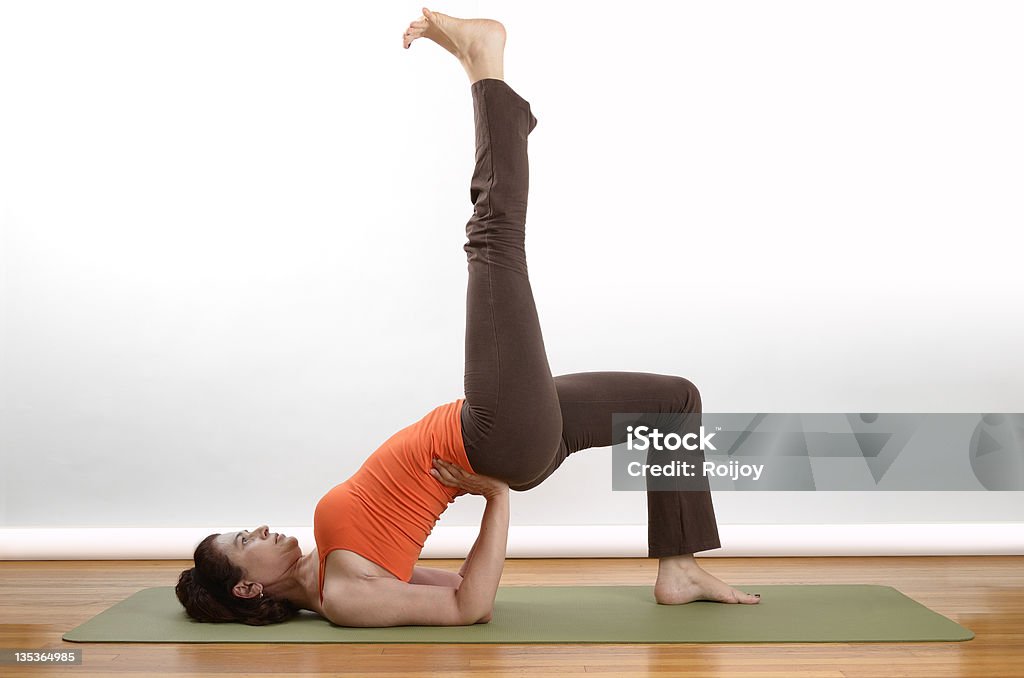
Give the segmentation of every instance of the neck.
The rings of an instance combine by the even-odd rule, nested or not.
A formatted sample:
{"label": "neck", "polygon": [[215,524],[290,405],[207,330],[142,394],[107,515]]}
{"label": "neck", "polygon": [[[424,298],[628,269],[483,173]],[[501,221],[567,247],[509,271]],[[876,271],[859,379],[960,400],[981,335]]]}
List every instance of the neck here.
{"label": "neck", "polygon": [[314,548],[310,553],[301,556],[284,575],[278,587],[270,593],[276,597],[284,597],[301,609],[307,609],[323,615],[322,609],[319,598],[319,561],[317,549]]}

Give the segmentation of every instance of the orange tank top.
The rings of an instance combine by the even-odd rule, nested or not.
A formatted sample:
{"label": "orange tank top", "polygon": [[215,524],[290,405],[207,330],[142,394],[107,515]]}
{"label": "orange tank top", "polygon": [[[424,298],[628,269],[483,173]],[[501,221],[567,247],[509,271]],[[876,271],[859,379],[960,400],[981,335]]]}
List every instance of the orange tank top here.
{"label": "orange tank top", "polygon": [[350,478],[334,487],[318,502],[314,514],[314,535],[320,561],[319,588],[322,605],[326,558],[331,551],[338,549],[350,550],[376,563],[403,581],[409,581],[424,543],[440,516],[454,500],[457,489],[443,484],[429,473],[434,455],[472,472],[464,447],[461,431],[461,411],[464,397],[432,410],[420,420],[400,430],[385,441]]}

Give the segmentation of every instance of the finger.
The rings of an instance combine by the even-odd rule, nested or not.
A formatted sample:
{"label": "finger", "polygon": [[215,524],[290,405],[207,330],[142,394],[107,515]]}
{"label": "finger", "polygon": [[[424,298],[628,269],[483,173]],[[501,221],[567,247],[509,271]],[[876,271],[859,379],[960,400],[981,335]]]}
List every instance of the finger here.
{"label": "finger", "polygon": [[451,473],[456,476],[463,477],[467,475],[463,469],[459,466],[445,460],[439,460],[447,470]]}
{"label": "finger", "polygon": [[436,469],[429,469],[431,475],[437,479],[444,484],[450,484],[450,480],[440,472]]}
{"label": "finger", "polygon": [[450,478],[452,474],[447,471],[444,466],[440,464],[440,460],[436,459],[434,461],[434,468],[430,469],[430,474],[436,476],[439,478]]}
{"label": "finger", "polygon": [[442,466],[437,469],[441,477],[445,482],[445,484],[453,485],[457,485],[458,481],[445,467]]}
{"label": "finger", "polygon": [[465,480],[456,475],[446,471],[442,471],[445,478],[449,481],[452,486],[461,487],[466,487],[467,484]]}
{"label": "finger", "polygon": [[465,488],[469,480],[469,475],[457,465],[439,458],[434,458],[435,466],[445,475],[443,476],[451,482],[445,483],[456,487]]}
{"label": "finger", "polygon": [[445,469],[439,467],[430,469],[431,474],[438,478],[442,480],[446,480],[450,479],[450,474],[447,473]]}
{"label": "finger", "polygon": [[451,483],[456,486],[462,486],[462,479],[458,475],[453,473],[450,469],[446,469],[441,472],[447,475],[445,476],[450,479]]}
{"label": "finger", "polygon": [[438,467],[445,470],[454,475],[458,475],[461,474],[462,470],[460,467],[445,460],[439,458],[435,460]]}

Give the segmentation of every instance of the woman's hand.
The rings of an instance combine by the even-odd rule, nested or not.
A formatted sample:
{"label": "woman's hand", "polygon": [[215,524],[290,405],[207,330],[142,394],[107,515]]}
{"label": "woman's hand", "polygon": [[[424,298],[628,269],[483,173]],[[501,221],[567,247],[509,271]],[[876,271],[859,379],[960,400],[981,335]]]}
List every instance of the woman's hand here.
{"label": "woman's hand", "polygon": [[461,490],[456,496],[467,493],[484,496],[489,499],[493,496],[505,495],[509,490],[508,484],[499,479],[488,476],[468,472],[456,465],[434,457],[433,463],[435,468],[430,469],[430,473],[443,484],[451,487],[455,487]]}

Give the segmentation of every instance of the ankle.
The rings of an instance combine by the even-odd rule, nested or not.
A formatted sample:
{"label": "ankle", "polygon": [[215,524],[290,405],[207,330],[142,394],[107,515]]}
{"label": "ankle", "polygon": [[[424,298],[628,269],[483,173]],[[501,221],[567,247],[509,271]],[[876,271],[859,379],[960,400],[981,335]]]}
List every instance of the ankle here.
{"label": "ankle", "polygon": [[467,57],[460,60],[470,80],[471,84],[483,79],[491,79],[504,80],[503,71],[503,67],[501,63],[496,63],[492,60],[474,60]]}
{"label": "ankle", "polygon": [[682,555],[663,557],[659,559],[659,573],[664,572],[685,572],[698,570],[699,566],[692,554],[682,554]]}

